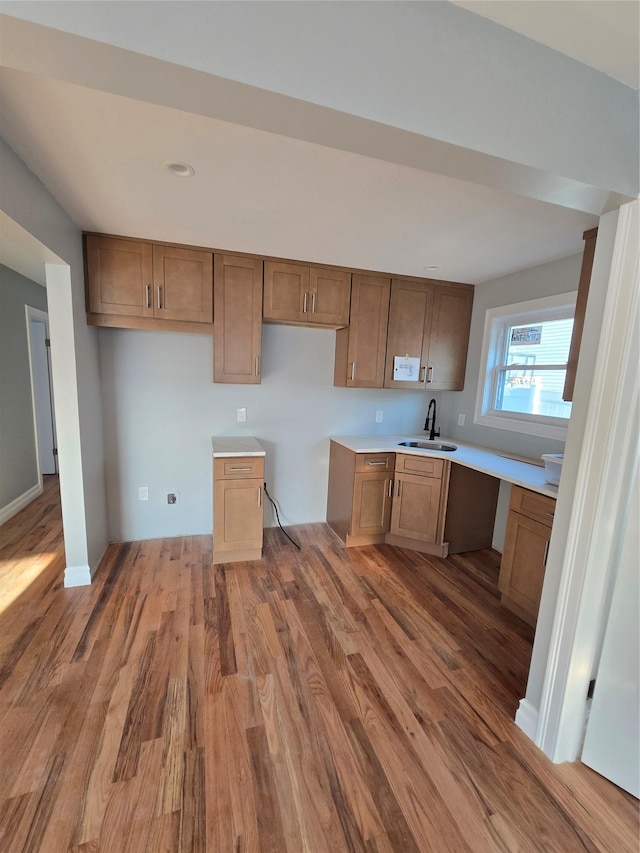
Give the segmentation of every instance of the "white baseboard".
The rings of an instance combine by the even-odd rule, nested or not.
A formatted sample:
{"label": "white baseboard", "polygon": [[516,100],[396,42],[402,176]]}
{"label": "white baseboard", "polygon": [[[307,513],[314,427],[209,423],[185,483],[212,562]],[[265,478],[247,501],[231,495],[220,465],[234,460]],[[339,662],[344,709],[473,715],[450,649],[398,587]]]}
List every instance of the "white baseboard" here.
{"label": "white baseboard", "polygon": [[42,485],[36,484],[6,506],[0,509],[0,525],[2,525],[42,493],[43,489]]}
{"label": "white baseboard", "polygon": [[525,699],[521,699],[519,705],[515,718],[516,725],[535,743],[536,739],[538,724],[538,716],[539,712],[537,708],[532,705]]}
{"label": "white baseboard", "polygon": [[89,565],[79,565],[77,566],[68,566],[65,568],[64,579],[64,586],[65,588],[89,585],[91,584],[91,573]]}

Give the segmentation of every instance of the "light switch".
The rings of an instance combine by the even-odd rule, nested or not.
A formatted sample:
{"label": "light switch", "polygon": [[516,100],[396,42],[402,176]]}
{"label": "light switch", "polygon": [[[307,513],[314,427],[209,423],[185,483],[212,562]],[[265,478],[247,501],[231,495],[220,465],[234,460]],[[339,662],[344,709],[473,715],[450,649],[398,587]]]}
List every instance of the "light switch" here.
{"label": "light switch", "polygon": [[245,406],[240,408],[237,408],[237,422],[246,422],[247,418],[247,414]]}

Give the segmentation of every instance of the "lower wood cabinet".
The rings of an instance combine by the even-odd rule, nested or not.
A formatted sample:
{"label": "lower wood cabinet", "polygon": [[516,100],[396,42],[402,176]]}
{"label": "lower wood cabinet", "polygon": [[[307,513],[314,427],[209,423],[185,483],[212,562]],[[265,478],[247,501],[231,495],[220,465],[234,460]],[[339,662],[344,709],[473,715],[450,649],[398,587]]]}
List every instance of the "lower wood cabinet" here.
{"label": "lower wood cabinet", "polygon": [[554,499],[513,485],[511,495],[499,583],[502,603],[515,612],[532,626],[536,624],[556,503]]}
{"label": "lower wood cabinet", "polygon": [[394,453],[357,454],[332,441],[330,449],[330,467],[327,512],[327,522],[348,546],[383,543],[390,523],[394,469]]}
{"label": "lower wood cabinet", "polygon": [[263,532],[263,507],[264,457],[223,457],[214,459],[213,483],[214,487],[213,548],[213,563],[230,562],[261,559],[262,554]]}
{"label": "lower wood cabinet", "polygon": [[442,459],[401,454],[397,454],[395,465],[395,483],[390,531],[385,539],[388,543],[413,548],[444,556],[448,553],[444,541],[444,528],[450,468],[450,463]]}

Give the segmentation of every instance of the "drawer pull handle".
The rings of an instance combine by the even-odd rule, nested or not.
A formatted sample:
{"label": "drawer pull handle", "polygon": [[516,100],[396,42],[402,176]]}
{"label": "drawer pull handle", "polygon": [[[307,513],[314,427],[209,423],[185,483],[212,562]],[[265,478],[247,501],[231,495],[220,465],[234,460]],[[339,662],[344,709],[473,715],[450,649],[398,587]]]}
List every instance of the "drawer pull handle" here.
{"label": "drawer pull handle", "polygon": [[352,362],[351,365],[351,380],[352,382],[355,378],[355,362]]}
{"label": "drawer pull handle", "polygon": [[261,507],[261,489],[259,486],[258,490],[257,501],[257,506],[260,507]]}
{"label": "drawer pull handle", "polygon": [[375,466],[386,465],[386,460],[381,460],[379,461],[368,461],[365,463],[369,466]]}
{"label": "drawer pull handle", "polygon": [[424,383],[426,379],[426,373],[427,369],[426,366],[422,366],[421,371],[421,377],[420,382]]}
{"label": "drawer pull handle", "polygon": [[160,285],[157,288],[157,308],[160,309],[162,308],[161,289]]}
{"label": "drawer pull handle", "polygon": [[429,367],[428,370],[427,379],[427,383],[431,383],[433,380],[433,367]]}
{"label": "drawer pull handle", "polygon": [[546,515],[552,518],[554,518],[555,513],[553,512],[547,512]]}
{"label": "drawer pull handle", "polygon": [[388,486],[388,497],[391,498],[392,496],[392,490],[393,482],[390,478]]}
{"label": "drawer pull handle", "polygon": [[307,292],[304,293],[303,302],[303,313],[306,314],[307,312],[307,308],[308,296]]}
{"label": "drawer pull handle", "polygon": [[399,479],[396,484],[396,497],[400,498],[400,490],[401,482]]}
{"label": "drawer pull handle", "polygon": [[148,283],[145,288],[146,298],[146,308],[151,308],[151,304],[150,289],[151,287]]}
{"label": "drawer pull handle", "polygon": [[315,291],[312,295],[312,313],[316,313],[316,294]]}
{"label": "drawer pull handle", "polygon": [[260,375],[259,369],[260,357],[256,355],[255,360],[255,375],[256,377]]}
{"label": "drawer pull handle", "polygon": [[549,540],[547,540],[545,546],[545,548],[543,560],[543,566],[546,567],[549,549]]}
{"label": "drawer pull handle", "polygon": [[242,472],[250,472],[252,471],[252,467],[236,467],[232,466],[228,469],[231,471]]}

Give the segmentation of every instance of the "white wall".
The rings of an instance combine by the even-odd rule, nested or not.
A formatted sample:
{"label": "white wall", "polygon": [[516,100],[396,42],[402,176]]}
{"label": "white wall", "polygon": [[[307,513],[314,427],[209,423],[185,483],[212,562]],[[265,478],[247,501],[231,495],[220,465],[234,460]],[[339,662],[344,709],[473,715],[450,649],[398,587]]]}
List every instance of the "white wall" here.
{"label": "white wall", "polygon": [[[430,394],[423,392],[335,388],[333,382],[335,331],[263,325],[263,377],[260,386],[212,384],[212,341],[208,336],[123,330],[100,329],[100,345],[110,537],[111,541],[212,532],[212,482],[211,437],[217,435],[254,435],[266,448],[266,479],[270,493],[278,502],[282,523],[287,524],[325,521],[330,435],[413,433],[422,431]],[[247,424],[236,423],[236,407],[247,407]],[[149,486],[149,502],[138,502],[138,486]],[[166,505],[167,492],[180,492],[178,505]],[[268,507],[265,512],[265,526],[276,525]],[[384,412],[383,424],[375,424],[376,409]]]}
{"label": "white wall", "polygon": [[94,569],[103,555],[107,542],[102,419],[96,330],[86,325],[82,246],[80,232],[56,201],[0,137],[0,172],[2,176],[2,192],[0,202],[3,211],[38,241],[59,257],[67,265],[51,265],[51,278],[47,274],[47,293],[52,345],[51,351],[59,457],[60,476],[67,568],[80,567]]}

